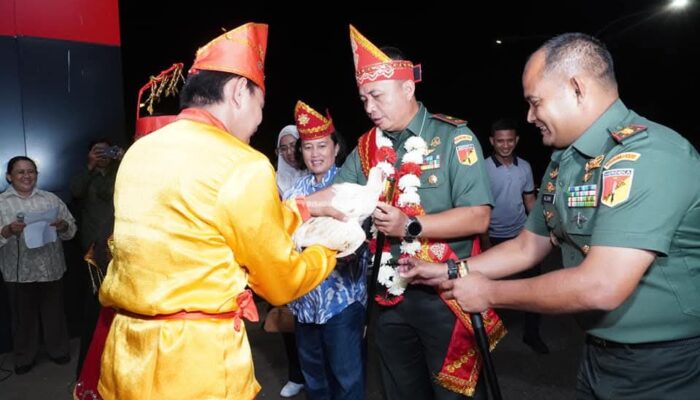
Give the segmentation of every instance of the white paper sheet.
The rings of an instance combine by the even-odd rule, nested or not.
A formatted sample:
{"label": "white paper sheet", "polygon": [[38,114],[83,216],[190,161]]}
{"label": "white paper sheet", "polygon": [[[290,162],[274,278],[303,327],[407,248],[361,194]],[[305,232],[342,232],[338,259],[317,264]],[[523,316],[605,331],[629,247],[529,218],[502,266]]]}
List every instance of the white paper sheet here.
{"label": "white paper sheet", "polygon": [[26,225],[23,231],[23,234],[26,247],[32,249],[41,247],[57,240],[57,236],[56,227],[49,225],[58,219],[58,207],[40,212],[25,212],[24,221]]}

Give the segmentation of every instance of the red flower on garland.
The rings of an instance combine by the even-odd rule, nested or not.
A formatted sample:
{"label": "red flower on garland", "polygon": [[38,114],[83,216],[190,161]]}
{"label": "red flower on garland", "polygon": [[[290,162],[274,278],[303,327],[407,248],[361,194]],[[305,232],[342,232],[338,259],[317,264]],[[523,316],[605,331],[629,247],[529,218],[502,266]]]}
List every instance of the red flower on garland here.
{"label": "red flower on garland", "polygon": [[403,300],[404,299],[404,295],[394,296],[390,295],[387,291],[384,295],[378,294],[376,295],[374,300],[379,304],[385,306],[393,306],[397,304]]}
{"label": "red flower on garland", "polygon": [[407,216],[412,217],[418,216],[421,215],[423,210],[421,205],[405,205],[407,206],[399,207],[401,211],[403,211]]}
{"label": "red flower on garland", "polygon": [[[398,193],[390,203],[403,211],[407,216],[415,216],[424,214],[423,208],[420,204],[420,197],[415,190],[420,186],[421,166],[427,146],[422,138],[418,137],[409,139],[404,146],[407,152],[406,160],[417,160],[417,163],[402,160],[401,164],[397,169],[396,164],[398,160],[397,153],[391,146],[389,140],[383,137],[381,131],[377,130],[376,142],[378,147],[375,151],[374,157],[375,165],[386,162],[393,166],[389,168],[382,164],[384,172],[393,176],[397,184],[404,176],[413,175],[418,178],[407,179],[398,188]],[[385,271],[381,283],[388,288],[384,294],[376,295],[373,300],[384,306],[394,306],[403,300],[404,296],[400,294],[396,295],[390,293],[403,293],[407,282],[394,275],[390,276],[392,271]],[[376,239],[371,239],[370,244],[370,249],[377,257]],[[394,268],[391,263],[384,260],[379,269]],[[383,252],[391,253],[388,240],[384,245]],[[403,245],[399,260],[408,254],[403,254]],[[403,196],[404,198],[399,207],[398,202]],[[382,194],[380,201],[387,201]],[[398,273],[394,269],[394,274]]]}
{"label": "red flower on garland", "polygon": [[381,147],[376,150],[375,156],[378,162],[385,161],[393,165],[397,160],[397,155],[393,148],[387,147]]}
{"label": "red flower on garland", "polygon": [[403,164],[402,164],[399,170],[399,176],[402,177],[409,174],[413,174],[417,176],[418,177],[420,177],[422,172],[420,165],[413,163],[405,163]]}

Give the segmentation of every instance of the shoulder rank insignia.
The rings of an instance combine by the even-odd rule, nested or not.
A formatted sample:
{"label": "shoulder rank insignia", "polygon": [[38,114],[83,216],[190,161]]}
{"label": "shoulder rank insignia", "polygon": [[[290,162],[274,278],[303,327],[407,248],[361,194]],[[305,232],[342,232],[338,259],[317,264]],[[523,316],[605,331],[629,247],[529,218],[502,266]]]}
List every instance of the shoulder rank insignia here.
{"label": "shoulder rank insignia", "polygon": [[433,114],[432,117],[433,118],[437,119],[455,126],[464,126],[468,123],[466,122],[468,121],[460,119],[442,114]]}
{"label": "shoulder rank insignia", "polygon": [[647,127],[643,125],[631,124],[621,129],[614,131],[610,133],[614,140],[619,143],[629,137],[634,135],[647,129]]}

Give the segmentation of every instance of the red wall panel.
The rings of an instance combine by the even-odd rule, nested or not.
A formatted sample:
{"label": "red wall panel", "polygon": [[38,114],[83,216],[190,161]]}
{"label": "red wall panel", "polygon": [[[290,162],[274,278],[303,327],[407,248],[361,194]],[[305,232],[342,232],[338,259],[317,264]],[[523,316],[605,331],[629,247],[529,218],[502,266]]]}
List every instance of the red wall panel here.
{"label": "red wall panel", "polygon": [[0,36],[13,36],[16,34],[15,17],[15,0],[0,0]]}
{"label": "red wall panel", "polygon": [[120,46],[118,0],[0,0],[0,34],[7,35],[27,36],[63,40],[75,41]]}

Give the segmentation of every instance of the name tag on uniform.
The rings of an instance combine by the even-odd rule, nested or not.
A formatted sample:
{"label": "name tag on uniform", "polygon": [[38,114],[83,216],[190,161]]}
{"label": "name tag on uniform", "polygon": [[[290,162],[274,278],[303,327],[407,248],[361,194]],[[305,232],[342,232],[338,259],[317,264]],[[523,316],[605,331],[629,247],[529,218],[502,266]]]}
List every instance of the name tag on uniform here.
{"label": "name tag on uniform", "polygon": [[567,199],[568,207],[572,208],[585,207],[589,208],[597,206],[597,185],[593,184],[589,185],[569,186],[567,193]]}
{"label": "name tag on uniform", "polygon": [[542,203],[545,204],[554,204],[555,200],[555,195],[553,194],[543,194],[542,197]]}

